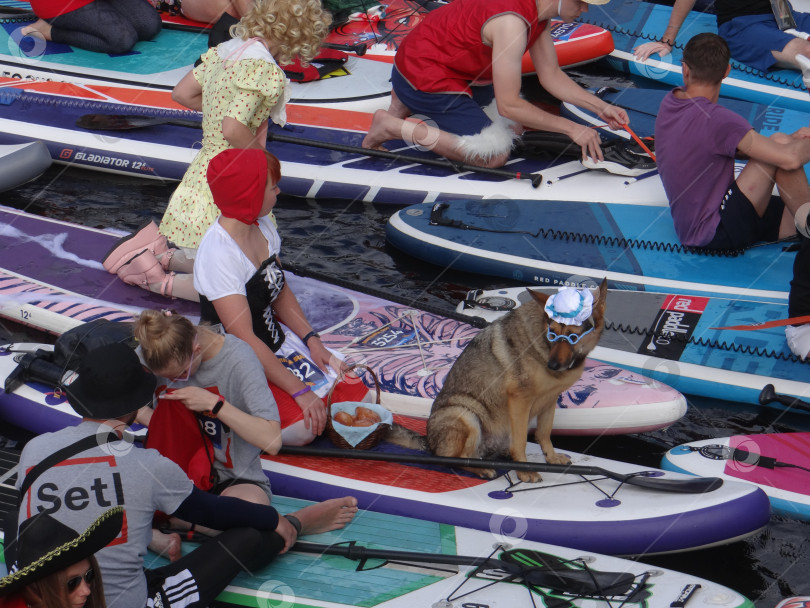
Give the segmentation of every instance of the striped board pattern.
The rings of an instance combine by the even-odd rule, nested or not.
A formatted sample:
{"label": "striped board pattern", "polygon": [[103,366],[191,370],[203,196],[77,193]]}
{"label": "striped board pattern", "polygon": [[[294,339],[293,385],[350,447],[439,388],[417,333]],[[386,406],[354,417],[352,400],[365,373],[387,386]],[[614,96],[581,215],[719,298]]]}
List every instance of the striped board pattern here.
{"label": "striped board pattern", "polygon": [[[402,142],[390,142],[390,150],[402,156],[396,159],[384,159],[357,152],[372,119],[369,114],[292,103],[288,109],[288,124],[283,129],[273,125],[268,148],[282,160],[282,191],[294,196],[340,198],[378,203],[409,204],[456,198],[508,198],[542,200],[592,200],[662,206],[668,203],[657,173],[632,178],[586,169],[577,159],[546,160],[515,157],[497,174],[426,165],[418,161],[435,162],[439,158],[430,152],[411,149]],[[164,120],[172,119],[201,120],[198,114],[154,107],[166,100],[153,91],[141,97],[136,89],[90,85],[69,85],[59,90],[59,85],[8,81],[0,82],[0,144],[17,144],[37,139],[44,141],[56,162],[109,172],[176,180],[181,179],[198,150],[201,132],[192,128],[160,123],[127,131],[82,129],[75,124],[86,114],[134,114]],[[271,140],[275,134],[295,138],[304,143],[321,143],[328,149]],[[334,148],[343,146],[355,148],[342,151]],[[149,106],[138,109],[131,104]],[[123,100],[113,104],[107,100]]]}
{"label": "striped board pattern", "polygon": [[[636,61],[632,49],[650,40],[660,40],[667,25],[672,9],[668,6],[635,0],[614,0],[604,5],[589,7],[589,11],[581,16],[581,20],[606,29],[613,34],[615,48],[608,60],[612,67],[663,84],[679,87],[682,83],[681,62],[683,48],[690,38],[699,33],[706,32],[717,33],[715,15],[695,12],[690,13],[679,31],[673,52],[663,58],[653,55],[644,62]],[[810,98],[799,71],[777,69],[764,73],[732,60],[732,69],[730,75],[724,79],[721,90],[722,96],[793,109],[807,112],[810,108]]]}
{"label": "striped board pattern", "polygon": [[[776,392],[805,400],[810,399],[810,365],[792,354],[786,343],[783,326],[752,331],[724,330],[719,328],[763,323],[789,318],[787,302],[770,302],[718,297],[698,297],[686,295],[612,290],[608,293],[605,330],[598,345],[590,354],[593,358],[629,369],[668,384],[687,394],[757,404],[761,390],[767,384],[774,384]],[[472,291],[456,308],[459,313],[492,321],[529,300],[525,287]],[[535,288],[545,291],[557,291],[544,288]]]}
{"label": "striped board pattern", "polygon": [[703,476],[707,475],[748,482],[762,488],[769,496],[774,512],[790,517],[810,521],[810,433],[776,433],[772,434],[742,435],[691,442],[671,449],[663,456],[662,465],[664,469]]}

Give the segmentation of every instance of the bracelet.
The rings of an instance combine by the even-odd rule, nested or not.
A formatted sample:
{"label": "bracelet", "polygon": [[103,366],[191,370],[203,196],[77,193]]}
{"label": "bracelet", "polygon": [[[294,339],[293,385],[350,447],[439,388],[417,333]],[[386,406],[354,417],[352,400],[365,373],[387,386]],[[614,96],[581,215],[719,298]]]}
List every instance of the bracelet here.
{"label": "bracelet", "polygon": [[296,530],[297,535],[301,535],[302,525],[300,521],[297,517],[288,514],[283,517],[288,520],[290,523]]}
{"label": "bracelet", "polygon": [[320,337],[319,333],[313,330],[312,330],[302,338],[302,342],[306,345],[307,345],[309,339],[313,337]]}
{"label": "bracelet", "polygon": [[305,387],[292,395],[294,399],[311,391],[312,387],[309,385],[305,385]]}
{"label": "bracelet", "polygon": [[210,410],[210,414],[214,417],[216,417],[226,401],[224,397],[220,396],[214,407]]}

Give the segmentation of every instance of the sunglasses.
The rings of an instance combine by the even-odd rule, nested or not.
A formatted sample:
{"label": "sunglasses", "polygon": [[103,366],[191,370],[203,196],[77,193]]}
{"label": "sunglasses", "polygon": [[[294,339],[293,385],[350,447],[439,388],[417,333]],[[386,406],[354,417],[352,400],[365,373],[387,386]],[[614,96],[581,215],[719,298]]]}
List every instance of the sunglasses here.
{"label": "sunglasses", "polygon": [[73,593],[79,586],[83,579],[86,584],[90,585],[95,577],[95,572],[94,568],[90,568],[82,575],[76,576],[71,578],[67,580],[66,585],[67,585],[68,593]]}
{"label": "sunglasses", "polygon": [[569,335],[561,334],[557,334],[549,328],[547,330],[547,340],[551,343],[557,342],[562,339],[566,340],[569,344],[573,345],[577,344],[580,339],[585,336],[592,332],[594,328],[592,327],[581,334],[575,334]]}

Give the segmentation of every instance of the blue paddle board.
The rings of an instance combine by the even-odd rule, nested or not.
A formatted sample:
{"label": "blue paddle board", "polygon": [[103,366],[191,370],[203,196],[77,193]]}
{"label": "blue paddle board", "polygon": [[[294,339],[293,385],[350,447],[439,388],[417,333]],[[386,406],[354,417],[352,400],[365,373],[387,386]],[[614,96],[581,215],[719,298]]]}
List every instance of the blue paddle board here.
{"label": "blue paddle board", "polygon": [[668,208],[593,203],[511,200],[457,200],[442,203],[414,205],[398,211],[390,218],[386,230],[387,239],[392,245],[413,256],[440,266],[476,273],[504,277],[533,285],[549,286],[582,285],[606,277],[610,288],[710,296],[715,295],[782,301],[787,298],[795,254],[786,243],[763,244],[736,252],[712,252],[684,247],[679,244]]}
{"label": "blue paddle board", "polygon": [[[784,319],[789,316],[787,303],[767,302],[721,297],[710,297],[618,290],[609,290],[607,301],[606,325],[597,347],[590,353],[590,357],[629,369],[670,385],[687,394],[740,402],[759,404],[760,393],[766,384],[773,384],[776,392],[805,400],[810,398],[810,366],[790,352],[782,326],[741,330],[721,329],[725,327],[748,326]],[[470,291],[456,309],[462,314],[493,321],[531,298],[525,287]],[[538,288],[553,293],[555,288]]]}
{"label": "blue paddle board", "polygon": [[[676,39],[672,53],[662,58],[655,54],[642,63],[634,58],[633,49],[644,43],[661,39],[670,17],[672,7],[635,0],[614,0],[604,5],[589,7],[589,11],[581,16],[581,21],[597,25],[612,32],[615,48],[608,59],[611,67],[670,86],[682,85],[681,61],[683,48],[690,38],[701,32],[717,32],[715,15],[692,11],[683,24]],[[802,81],[801,73],[793,70],[771,70],[763,73],[733,60],[731,73],[723,82],[720,95],[728,97],[810,112],[810,96]]]}

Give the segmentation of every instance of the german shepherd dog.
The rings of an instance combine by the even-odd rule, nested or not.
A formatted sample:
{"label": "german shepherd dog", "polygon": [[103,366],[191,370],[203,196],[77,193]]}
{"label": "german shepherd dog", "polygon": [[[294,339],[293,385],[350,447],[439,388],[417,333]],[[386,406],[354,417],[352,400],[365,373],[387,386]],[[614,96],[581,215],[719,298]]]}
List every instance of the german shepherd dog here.
{"label": "german shepherd dog", "polygon": [[[532,297],[529,301],[488,326],[469,343],[449,372],[442,389],[433,404],[424,438],[399,427],[393,428],[388,440],[407,447],[427,449],[437,456],[472,458],[488,458],[509,456],[515,461],[526,461],[526,447],[529,422],[537,417],[535,438],[541,447],[547,462],[554,464],[570,464],[570,458],[554,451],[550,437],[558,397],[581,377],[586,357],[597,343],[603,330],[607,284],[605,279],[594,296],[591,316],[580,325],[565,325],[552,320],[544,309],[550,295],[528,290]],[[537,472],[518,471],[518,478],[525,482],[538,482],[542,478]],[[469,468],[470,472],[492,479],[496,473],[493,469]]]}

